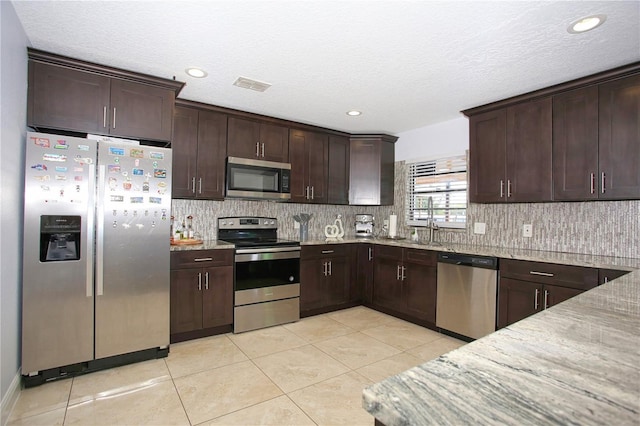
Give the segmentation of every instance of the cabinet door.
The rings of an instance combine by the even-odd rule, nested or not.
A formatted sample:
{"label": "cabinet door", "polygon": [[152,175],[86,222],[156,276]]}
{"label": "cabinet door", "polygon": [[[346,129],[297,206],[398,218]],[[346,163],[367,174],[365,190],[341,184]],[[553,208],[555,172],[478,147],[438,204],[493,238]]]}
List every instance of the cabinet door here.
{"label": "cabinet door", "polygon": [[374,263],[373,303],[379,306],[401,311],[403,307],[402,286],[402,281],[399,280],[399,269],[401,266],[401,257],[396,259],[378,256]]}
{"label": "cabinet door", "polygon": [[403,284],[404,298],[406,305],[406,313],[411,316],[418,319],[425,320],[435,325],[436,313],[437,271],[436,267],[415,263],[405,262],[406,270],[406,278]]}
{"label": "cabinet door", "polygon": [[245,158],[254,158],[256,159],[260,157],[260,147],[259,143],[260,133],[260,123],[255,121],[248,120],[236,117],[229,117],[228,122],[228,127],[227,150],[229,156]]}
{"label": "cabinet door", "polygon": [[233,266],[218,267],[204,268],[202,271],[202,324],[203,328],[214,327],[233,323]]}
{"label": "cabinet door", "polygon": [[76,131],[87,133],[108,133],[109,129],[108,118],[108,111],[110,99],[110,78],[72,69],[30,61],[29,66],[28,109],[27,123],[29,126]]}
{"label": "cabinet door", "polygon": [[598,89],[596,85],[567,92],[553,96],[553,199],[564,201],[598,199],[598,194],[598,146]]}
{"label": "cabinet door", "polygon": [[600,199],[640,199],[640,74],[600,85],[599,92],[599,151],[600,173]]}
{"label": "cabinet door", "polygon": [[349,139],[346,137],[329,135],[328,149],[327,202],[330,204],[348,204],[349,200]]}
{"label": "cabinet door", "polygon": [[381,178],[380,160],[382,154],[381,145],[381,141],[373,139],[352,139],[350,145],[350,190],[349,194],[350,200],[350,204],[359,205],[375,205],[380,204]]}
{"label": "cabinet door", "polygon": [[571,298],[579,294],[583,293],[583,290],[576,289],[549,285],[545,285],[543,289],[542,301],[543,309],[549,308],[555,305]]}
{"label": "cabinet door", "polygon": [[325,260],[316,258],[312,259],[301,259],[300,264],[300,309],[302,312],[323,307],[324,303],[324,290],[323,286],[325,278],[326,267]]}
{"label": "cabinet door", "polygon": [[260,126],[259,136],[260,148],[260,158],[267,161],[283,162],[285,163],[289,162],[289,130],[287,127],[266,123],[262,123]]}
{"label": "cabinet door", "polygon": [[506,113],[505,109],[500,109],[469,117],[470,134],[469,155],[469,201],[478,203],[499,202],[505,200],[506,190]]}
{"label": "cabinet door", "polygon": [[346,257],[332,257],[326,259],[328,271],[325,294],[326,294],[325,306],[331,306],[343,304],[349,302],[350,296],[349,292],[350,288],[350,266]]}
{"label": "cabinet door", "polygon": [[371,304],[373,299],[373,280],[374,266],[373,262],[374,250],[374,245],[361,243],[357,245],[356,262],[356,284],[362,291],[362,300],[364,304]]}
{"label": "cabinet door", "polygon": [[600,269],[599,271],[599,275],[598,284],[600,285],[627,274],[630,271],[626,271],[607,269]]}
{"label": "cabinet door", "polygon": [[199,111],[198,139],[197,166],[197,178],[195,183],[196,197],[204,199],[216,199],[220,200],[224,198],[225,167],[226,153],[227,121],[227,115],[210,111]]}
{"label": "cabinet door", "polygon": [[109,114],[110,134],[126,137],[165,141],[171,141],[175,94],[173,90],[123,80],[111,79],[111,100]]}
{"label": "cabinet door", "polygon": [[192,108],[176,107],[174,114],[174,122],[172,146],[172,197],[177,198],[192,198],[195,194],[195,183],[198,153],[198,110]]}
{"label": "cabinet door", "polygon": [[328,136],[318,133],[310,132],[306,132],[307,136],[306,150],[307,154],[306,159],[306,167],[308,174],[308,180],[310,188],[310,202],[315,203],[327,203],[327,183],[328,161]]}
{"label": "cabinet door", "polygon": [[507,141],[506,145],[507,161],[507,201],[522,202],[552,201],[552,103],[551,96],[543,99],[515,105],[507,108]]}
{"label": "cabinet door", "polygon": [[291,164],[291,176],[290,181],[291,201],[296,202],[308,202],[308,193],[309,189],[308,176],[306,166],[307,160],[305,132],[295,130],[290,131],[289,153]]}
{"label": "cabinet door", "polygon": [[202,268],[196,268],[192,269],[171,270],[170,287],[170,332],[171,334],[191,331],[201,329],[203,316],[202,293],[199,279],[202,273]]}
{"label": "cabinet door", "polygon": [[542,304],[542,285],[508,278],[501,278],[499,282],[497,325],[498,329],[505,327],[529,316],[543,309]]}

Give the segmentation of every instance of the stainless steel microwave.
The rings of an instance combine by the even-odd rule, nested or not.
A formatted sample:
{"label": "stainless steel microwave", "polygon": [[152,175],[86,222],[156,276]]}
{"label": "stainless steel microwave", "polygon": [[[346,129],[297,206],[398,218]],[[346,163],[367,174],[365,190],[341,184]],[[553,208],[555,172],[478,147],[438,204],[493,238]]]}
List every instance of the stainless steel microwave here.
{"label": "stainless steel microwave", "polygon": [[291,165],[287,163],[283,163],[234,157],[227,157],[226,182],[226,196],[230,198],[263,199],[281,201],[287,201],[291,199],[290,186]]}

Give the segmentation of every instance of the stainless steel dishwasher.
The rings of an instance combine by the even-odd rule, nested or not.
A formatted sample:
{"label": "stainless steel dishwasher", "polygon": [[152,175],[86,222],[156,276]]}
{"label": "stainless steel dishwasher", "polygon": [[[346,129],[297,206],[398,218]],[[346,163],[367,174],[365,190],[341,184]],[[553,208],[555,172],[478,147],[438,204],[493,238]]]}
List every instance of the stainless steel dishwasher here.
{"label": "stainless steel dishwasher", "polygon": [[497,272],[497,258],[453,253],[439,253],[437,268],[437,288],[436,327],[473,339],[480,338],[496,330]]}

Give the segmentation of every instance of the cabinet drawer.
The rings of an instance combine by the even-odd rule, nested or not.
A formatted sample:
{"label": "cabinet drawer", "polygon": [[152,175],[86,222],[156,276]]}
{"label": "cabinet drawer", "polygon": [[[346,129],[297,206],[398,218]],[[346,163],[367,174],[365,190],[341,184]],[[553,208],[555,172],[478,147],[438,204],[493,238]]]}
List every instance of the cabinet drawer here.
{"label": "cabinet drawer", "polygon": [[421,264],[428,266],[436,266],[437,262],[437,252],[429,250],[417,249],[406,249],[405,254],[405,261],[414,263]]}
{"label": "cabinet drawer", "polygon": [[320,257],[328,257],[347,256],[348,252],[348,248],[346,244],[326,244],[324,245],[308,245],[302,246],[301,251],[301,258],[307,259],[311,258]]}
{"label": "cabinet drawer", "polygon": [[391,258],[400,262],[402,261],[402,254],[403,248],[399,247],[390,246],[382,245],[374,245],[374,259],[378,257]]}
{"label": "cabinet drawer", "polygon": [[170,269],[179,269],[199,267],[224,266],[229,266],[233,265],[233,257],[234,251],[229,249],[218,249],[214,250],[195,250],[172,252],[170,258]]}
{"label": "cabinet drawer", "polygon": [[500,259],[500,276],[532,282],[586,290],[590,289],[598,285],[598,269],[585,267],[537,262],[521,261],[507,259]]}

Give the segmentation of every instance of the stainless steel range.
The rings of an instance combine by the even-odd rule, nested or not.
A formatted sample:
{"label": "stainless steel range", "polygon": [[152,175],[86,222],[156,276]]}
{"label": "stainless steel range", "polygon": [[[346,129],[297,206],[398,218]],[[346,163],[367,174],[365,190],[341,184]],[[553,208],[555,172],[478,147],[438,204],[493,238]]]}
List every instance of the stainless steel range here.
{"label": "stainless steel range", "polygon": [[226,217],[218,219],[218,239],[235,244],[234,311],[234,334],[299,320],[300,270],[300,244],[296,241],[277,239],[277,219],[260,217]]}

